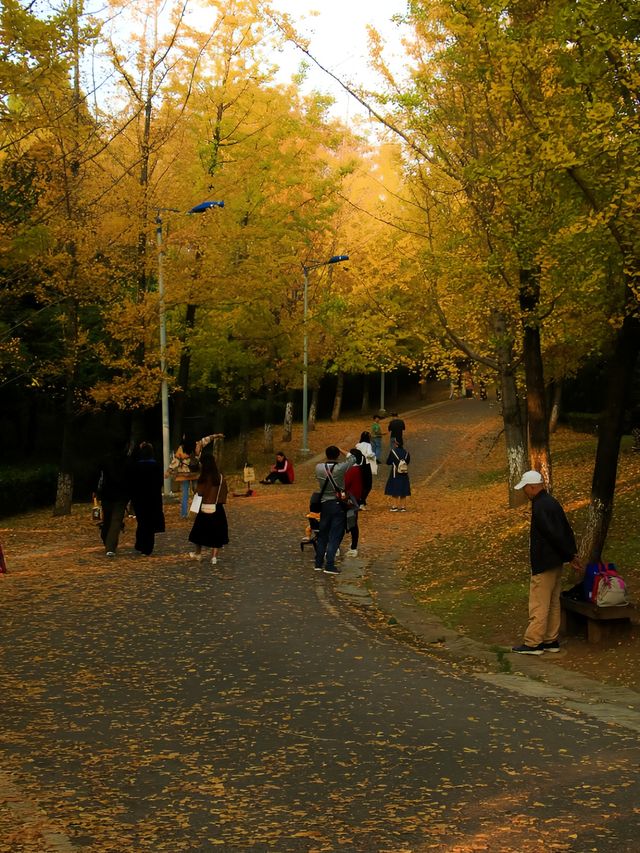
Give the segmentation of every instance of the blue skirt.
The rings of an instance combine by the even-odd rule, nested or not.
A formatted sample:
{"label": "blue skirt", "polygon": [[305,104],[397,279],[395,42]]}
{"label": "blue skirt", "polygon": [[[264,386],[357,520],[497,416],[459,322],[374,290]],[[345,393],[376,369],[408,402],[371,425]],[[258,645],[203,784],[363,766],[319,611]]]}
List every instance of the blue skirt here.
{"label": "blue skirt", "polygon": [[397,474],[393,477],[393,468],[392,468],[385,486],[384,493],[385,495],[396,498],[406,497],[411,495],[411,490],[409,476],[407,473]]}

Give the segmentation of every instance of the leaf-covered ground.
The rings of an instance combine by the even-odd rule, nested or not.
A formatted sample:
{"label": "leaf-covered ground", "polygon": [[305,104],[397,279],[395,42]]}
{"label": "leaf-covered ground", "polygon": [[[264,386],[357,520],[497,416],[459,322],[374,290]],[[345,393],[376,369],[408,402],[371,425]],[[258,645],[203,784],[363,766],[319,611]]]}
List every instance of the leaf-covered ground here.
{"label": "leaf-covered ground", "polygon": [[[508,647],[520,641],[526,622],[528,582],[528,530],[530,509],[528,503],[517,509],[508,509],[505,479],[505,457],[496,407],[492,405],[488,423],[471,431],[472,439],[441,460],[422,483],[414,478],[407,516],[390,516],[401,535],[389,537],[389,524],[372,523],[361,513],[365,559],[391,550],[404,555],[398,567],[416,600],[458,632],[493,645]],[[83,572],[101,550],[87,505],[76,505],[68,518],[52,518],[47,509],[0,522],[0,535],[9,564],[18,562],[20,571],[54,576],[59,570]],[[640,600],[640,454],[631,451],[631,439],[623,439],[613,520],[604,559],[616,563],[628,584],[632,599]],[[554,663],[605,682],[640,689],[640,628],[634,626],[626,635],[603,646],[590,647],[582,637],[568,637]],[[595,437],[561,427],[552,439],[555,494],[563,504],[579,538],[586,515],[595,449]],[[303,508],[313,465],[296,456],[300,437],[295,430],[292,444],[279,442],[276,430],[275,449],[283,448],[296,462],[298,477],[294,489],[274,485],[282,511],[300,514],[300,534],[304,529]],[[309,441],[315,454],[331,443],[350,448],[369,425],[369,417],[347,416],[337,423],[319,422]],[[437,417],[412,434],[411,416],[407,418],[412,453],[419,455],[421,442],[431,443],[439,429]],[[261,450],[262,434],[257,430],[250,439],[250,457],[259,478],[266,473],[272,458]],[[238,455],[234,446],[226,448],[227,476],[238,493],[244,490],[241,474],[230,461]],[[387,502],[382,493],[387,472],[383,464],[371,497],[379,507]],[[168,518],[178,514],[175,502],[167,507]],[[575,582],[567,569],[565,587]],[[259,485],[254,487],[263,497],[269,490]],[[460,439],[470,431],[459,427]],[[616,655],[602,653],[613,648]]]}
{"label": "leaf-covered ground", "polygon": [[[271,726],[277,748],[247,757],[247,767],[237,768],[234,736],[211,713],[199,721],[199,704],[180,707],[180,695],[202,664],[164,635],[161,618],[139,636],[149,595],[160,596],[174,614],[189,614],[185,589],[191,583],[204,598],[197,622],[185,624],[184,641],[205,631],[211,619],[226,619],[236,606],[224,579],[234,571],[224,555],[212,581],[210,567],[195,568],[185,557],[187,523],[179,521],[176,501],[167,506],[168,531],[149,560],[132,553],[133,521],[129,520],[117,561],[105,559],[88,505],[76,505],[70,518],[52,518],[49,512],[36,512],[3,522],[0,531],[12,575],[0,580],[0,602],[5,630],[11,632],[19,620],[26,647],[18,657],[26,671],[42,673],[35,679],[12,673],[4,699],[15,708],[32,705],[34,716],[24,711],[27,725],[6,727],[21,765],[0,767],[0,851],[14,853],[69,852],[57,830],[82,833],[74,839],[99,852],[124,850],[118,839],[137,833],[139,850],[170,850],[172,842],[161,829],[196,833],[202,801],[213,802],[222,815],[219,834],[210,840],[211,849],[255,849],[258,838],[274,850],[288,814],[300,824],[300,850],[331,850],[330,824],[342,850],[409,851],[402,843],[375,846],[382,830],[401,834],[427,827],[432,841],[410,850],[584,850],[571,822],[559,825],[552,814],[557,781],[555,758],[548,757],[548,780],[538,764],[531,778],[544,796],[514,791],[527,777],[527,767],[505,765],[505,739],[490,745],[500,766],[483,781],[490,788],[503,772],[509,793],[491,800],[492,809],[477,811],[468,776],[475,761],[486,767],[473,738],[473,725],[480,725],[478,714],[467,715],[470,741],[455,758],[460,780],[429,760],[427,799],[414,787],[415,799],[400,807],[394,792],[415,769],[415,756],[404,732],[397,732],[397,769],[385,812],[367,814],[377,789],[371,782],[387,760],[381,733],[370,742],[381,755],[366,768],[372,777],[361,782],[363,810],[357,843],[351,834],[352,806],[335,793],[310,816],[299,806],[279,802],[278,780],[300,764],[300,791],[317,782],[305,772],[309,749],[286,739],[299,736],[297,720],[282,717]],[[457,449],[414,478],[408,513],[400,518],[387,512],[382,490],[385,468],[376,482],[370,512],[362,514],[362,554],[368,560],[382,554],[406,555],[399,568],[422,602],[464,633],[507,645],[519,638],[526,618],[528,508],[507,510],[496,410],[487,406],[487,420],[470,428],[463,422],[446,427]],[[231,498],[235,536],[252,537],[251,519],[260,517],[273,534],[263,544],[274,567],[284,546],[296,552],[311,480],[310,465],[299,464],[295,486],[256,487],[256,499]],[[588,493],[592,440],[562,431],[554,440],[557,491],[578,527]],[[629,519],[637,509],[638,460],[626,449],[621,465],[619,512],[612,534],[610,559],[618,560],[634,590],[639,580],[613,549],[628,495]],[[611,654],[572,639],[554,662],[623,684],[611,675]],[[244,686],[228,682],[222,699],[244,709],[239,731],[243,738],[266,726],[249,678]],[[168,654],[185,659],[181,683],[164,685],[161,668],[125,668],[139,642],[149,643],[159,661]],[[354,418],[320,426],[310,440],[315,452],[330,443],[351,447],[368,420]],[[585,752],[584,767],[576,767],[570,797],[598,803],[599,821],[609,793],[592,789],[600,760]],[[417,426],[407,416],[412,454],[418,459],[424,446],[436,452],[443,433],[435,410]],[[451,710],[443,708],[433,746],[421,742],[416,749],[447,754]],[[146,819],[138,792],[162,776],[168,784],[154,803],[155,820]],[[330,685],[321,683],[299,705],[306,713],[329,701]],[[126,671],[134,716],[110,704]],[[371,652],[352,652],[342,644],[334,652],[353,668],[348,684]],[[637,638],[626,638],[614,657],[636,670]],[[99,627],[115,621],[122,626],[117,648],[107,650]],[[200,728],[205,718],[220,739],[221,749],[212,759]],[[46,797],[40,780],[58,772],[72,770],[67,785],[51,787]],[[362,770],[348,750],[336,759],[348,779]],[[106,724],[116,727],[118,754],[99,744]],[[68,645],[84,638],[88,654],[83,664],[70,656]],[[243,772],[252,780],[240,799],[233,781]],[[252,459],[261,476],[269,461],[255,446]],[[273,578],[286,595],[293,579],[279,572]],[[622,536],[629,563],[638,549],[629,536]],[[114,800],[109,786],[121,791],[131,782],[131,797]],[[626,785],[631,764],[621,765],[617,783]],[[65,691],[47,679],[48,671],[64,677]],[[53,713],[56,701],[64,701],[64,724]],[[150,576],[167,578],[166,587],[146,585]],[[54,602],[59,620],[47,619],[48,602]],[[311,827],[330,811],[333,818],[319,829]],[[365,702],[365,718],[382,710]],[[284,696],[274,684],[273,708]],[[524,721],[511,734],[519,744]],[[503,822],[501,804],[509,807],[511,818]],[[67,594],[73,611],[64,617]],[[176,744],[162,735],[173,730]],[[13,772],[22,783],[13,790]],[[225,841],[234,833],[238,847]],[[130,814],[143,809],[134,824]],[[557,795],[569,796],[566,784]]]}

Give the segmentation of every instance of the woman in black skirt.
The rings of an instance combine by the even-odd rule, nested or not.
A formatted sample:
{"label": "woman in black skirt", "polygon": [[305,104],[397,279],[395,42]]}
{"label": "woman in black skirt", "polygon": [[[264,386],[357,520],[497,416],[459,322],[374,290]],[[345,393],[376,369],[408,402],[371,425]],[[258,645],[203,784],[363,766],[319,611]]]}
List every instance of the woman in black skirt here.
{"label": "woman in black skirt", "polygon": [[227,520],[224,506],[228,493],[227,482],[219,471],[214,456],[208,455],[201,460],[202,466],[200,476],[197,482],[196,494],[202,497],[202,502],[189,536],[189,541],[194,544],[196,548],[188,554],[193,560],[202,560],[202,547],[212,548],[211,562],[214,566],[217,562],[218,550],[229,542]]}

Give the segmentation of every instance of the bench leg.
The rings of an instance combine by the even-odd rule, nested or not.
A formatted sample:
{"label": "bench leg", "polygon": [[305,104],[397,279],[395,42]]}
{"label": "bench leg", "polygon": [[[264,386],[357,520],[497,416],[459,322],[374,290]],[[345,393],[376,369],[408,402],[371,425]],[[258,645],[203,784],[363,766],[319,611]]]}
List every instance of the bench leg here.
{"label": "bench leg", "polygon": [[599,644],[607,633],[606,626],[592,619],[587,619],[587,638],[589,644]]}
{"label": "bench leg", "polygon": [[561,613],[561,633],[566,636],[584,633],[584,627],[585,617],[572,611],[568,611],[563,609]]}

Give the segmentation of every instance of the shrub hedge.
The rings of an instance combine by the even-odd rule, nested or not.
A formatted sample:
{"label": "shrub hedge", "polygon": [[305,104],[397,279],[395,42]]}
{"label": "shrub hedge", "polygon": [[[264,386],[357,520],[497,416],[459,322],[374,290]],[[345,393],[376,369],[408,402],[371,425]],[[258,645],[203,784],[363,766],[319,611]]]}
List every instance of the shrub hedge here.
{"label": "shrub hedge", "polygon": [[18,468],[12,467],[0,467],[0,519],[25,512],[42,506],[53,505],[55,501],[57,482],[57,465],[42,464],[38,466]]}

